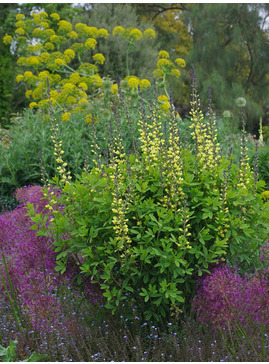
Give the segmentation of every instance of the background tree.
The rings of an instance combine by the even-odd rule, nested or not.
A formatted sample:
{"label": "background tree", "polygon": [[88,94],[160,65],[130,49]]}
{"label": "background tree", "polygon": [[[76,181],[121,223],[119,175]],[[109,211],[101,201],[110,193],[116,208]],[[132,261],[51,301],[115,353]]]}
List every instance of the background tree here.
{"label": "background tree", "polygon": [[260,117],[265,115],[269,107],[268,101],[269,81],[269,52],[268,25],[266,29],[266,19],[268,15],[268,4],[192,4],[188,12],[184,12],[184,20],[190,29],[193,42],[193,48],[188,58],[188,64],[194,64],[200,84],[202,102],[206,102],[208,85],[212,86],[213,98],[217,111],[231,110],[235,116],[236,110],[236,99],[243,96],[247,101],[246,109],[248,115],[247,119],[249,131],[257,132]]}

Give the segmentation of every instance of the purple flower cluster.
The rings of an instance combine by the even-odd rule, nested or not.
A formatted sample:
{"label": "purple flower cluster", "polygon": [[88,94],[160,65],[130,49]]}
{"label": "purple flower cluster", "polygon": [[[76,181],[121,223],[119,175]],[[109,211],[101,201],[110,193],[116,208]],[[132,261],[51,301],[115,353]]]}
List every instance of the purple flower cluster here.
{"label": "purple flower cluster", "polygon": [[201,285],[193,301],[192,309],[197,312],[198,319],[202,322],[210,325],[214,328],[234,327],[235,323],[245,324],[246,320],[252,319],[269,325],[269,280],[264,279],[264,276],[257,273],[243,277],[240,276],[236,268],[230,268],[227,266],[221,265],[214,268],[210,274],[202,280]]}
{"label": "purple flower cluster", "polygon": [[[71,287],[74,275],[78,274],[79,269],[76,265],[69,262],[69,268],[66,273],[62,275],[57,273],[54,269],[56,265],[56,254],[53,249],[52,240],[47,237],[41,236],[36,236],[36,232],[30,228],[32,224],[30,218],[26,215],[27,211],[25,208],[27,201],[34,204],[36,212],[41,212],[45,207],[48,202],[44,198],[41,186],[28,186],[30,187],[20,188],[15,191],[15,197],[22,204],[12,211],[5,212],[0,217],[0,249],[2,248],[7,263],[8,271],[21,303],[23,311],[30,319],[33,325],[36,330],[48,330],[49,327],[56,324],[61,316],[61,306],[55,293],[60,286]],[[5,270],[1,264],[1,273],[5,278],[5,282],[9,288],[8,281]],[[0,292],[4,293],[4,286],[0,282]],[[87,288],[89,292],[93,285],[89,283]]]}

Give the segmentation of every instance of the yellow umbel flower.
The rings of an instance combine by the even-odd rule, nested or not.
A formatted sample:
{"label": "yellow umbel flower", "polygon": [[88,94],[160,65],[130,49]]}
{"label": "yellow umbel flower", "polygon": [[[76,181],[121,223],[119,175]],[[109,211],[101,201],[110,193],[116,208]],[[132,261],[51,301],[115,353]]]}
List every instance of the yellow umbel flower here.
{"label": "yellow umbel flower", "polygon": [[98,64],[99,64],[103,65],[105,61],[105,57],[102,55],[104,54],[98,53],[93,56],[93,60]]}
{"label": "yellow umbel flower", "polygon": [[160,109],[165,111],[169,110],[171,106],[169,102],[167,101],[165,101],[165,103],[164,101],[160,107]]}
{"label": "yellow umbel flower", "polygon": [[85,35],[85,30],[87,27],[87,25],[82,23],[77,23],[75,26],[75,28],[76,32],[77,32],[81,35]]}
{"label": "yellow umbel flower", "polygon": [[17,14],[16,16],[16,20],[21,20],[25,18],[25,15],[23,14]]}
{"label": "yellow umbel flower", "polygon": [[[74,84],[76,84],[80,82],[81,78],[80,74],[77,72],[75,72],[71,74],[69,78],[70,79],[70,83],[71,82]],[[67,87],[67,84],[63,85],[66,87]]]}
{"label": "yellow umbel flower", "polygon": [[22,75],[17,75],[16,80],[16,82],[19,82],[23,80],[24,78],[24,76]]}
{"label": "yellow umbel flower", "polygon": [[91,76],[90,80],[94,85],[96,87],[101,87],[103,82],[100,76],[96,74],[96,75]]}
{"label": "yellow umbel flower", "polygon": [[133,29],[131,29],[128,33],[128,38],[132,39],[133,40],[140,40],[143,36],[142,32],[139,29],[135,28]]}
{"label": "yellow umbel flower", "polygon": [[56,13],[52,13],[51,15],[50,13],[50,16],[53,20],[58,21],[60,20],[60,16]]}
{"label": "yellow umbel flower", "polygon": [[62,116],[62,121],[67,122],[70,120],[70,113],[64,113]]}
{"label": "yellow umbel flower", "polygon": [[84,82],[80,82],[82,83],[79,83],[78,87],[84,89],[82,90],[87,91],[88,87],[86,83]]}
{"label": "yellow umbel flower", "polygon": [[55,64],[55,65],[59,66],[63,66],[66,65],[66,61],[62,59],[58,58],[56,58],[54,62]]}
{"label": "yellow umbel flower", "polygon": [[30,71],[25,71],[24,75],[24,79],[25,81],[29,81],[33,79],[34,77],[33,73]]}
{"label": "yellow umbel flower", "polygon": [[44,44],[44,48],[49,51],[50,50],[54,50],[55,47],[53,43],[49,42],[47,42]]}
{"label": "yellow umbel flower", "polygon": [[28,90],[25,92],[25,96],[29,99],[30,98],[32,94],[32,90]]}
{"label": "yellow umbel flower", "polygon": [[67,49],[64,51],[64,55],[65,55],[71,58],[71,59],[75,58],[75,52],[71,49]]}
{"label": "yellow umbel flower", "polygon": [[17,59],[17,63],[20,67],[21,66],[26,64],[26,57],[19,57],[18,61]]}
{"label": "yellow umbel flower", "polygon": [[40,22],[39,25],[42,30],[44,29],[48,29],[49,28],[49,24],[46,22]]}
{"label": "yellow umbel flower", "polygon": [[113,36],[117,34],[119,35],[123,35],[123,34],[125,30],[122,26],[118,26],[113,29],[113,34],[112,32]]}
{"label": "yellow umbel flower", "polygon": [[176,69],[172,69],[170,73],[171,76],[176,76],[174,77],[179,78],[181,74],[179,70],[175,68]]}
{"label": "yellow umbel flower", "polygon": [[36,102],[32,102],[31,104],[30,102],[29,108],[32,109],[36,107],[37,107],[37,103]]}
{"label": "yellow umbel flower", "polygon": [[186,67],[186,63],[185,60],[181,58],[178,58],[174,61],[176,65],[177,64],[179,67],[183,68]]}
{"label": "yellow umbel flower", "polygon": [[106,39],[104,38],[106,38],[110,35],[109,34],[107,30],[103,28],[102,28],[98,30],[98,37]]}
{"label": "yellow umbel flower", "polygon": [[25,22],[20,20],[21,21],[17,21],[16,23],[16,27],[18,28],[22,28],[25,29],[26,27],[26,23]]}
{"label": "yellow umbel flower", "polygon": [[161,95],[158,97],[158,101],[163,102],[168,102],[168,97],[165,95]]}
{"label": "yellow umbel flower", "polygon": [[88,38],[84,44],[87,49],[94,49],[97,43],[97,41],[93,38]]}
{"label": "yellow umbel flower", "polygon": [[72,31],[68,33],[67,36],[72,39],[77,39],[78,38],[78,34],[74,31]]}
{"label": "yellow umbel flower", "polygon": [[34,100],[39,100],[41,99],[43,94],[43,90],[41,88],[37,88],[33,91],[32,96]]}
{"label": "yellow umbel flower", "polygon": [[5,36],[3,38],[3,42],[6,46],[7,45],[11,44],[13,38],[11,38],[13,37],[7,34],[5,34]]}
{"label": "yellow umbel flower", "polygon": [[150,87],[151,84],[149,83],[151,82],[146,79],[142,79],[139,83],[140,88],[146,88]]}
{"label": "yellow umbel flower", "polygon": [[62,33],[68,33],[72,31],[72,24],[69,22],[64,20],[60,20],[58,24],[58,31]]}
{"label": "yellow umbel flower", "polygon": [[149,28],[145,30],[144,33],[143,32],[145,38],[152,39],[156,37],[156,34],[154,30],[150,28]]}
{"label": "yellow umbel flower", "polygon": [[166,59],[170,58],[169,53],[166,51],[162,50],[158,53],[158,57],[160,58],[164,58]]}
{"label": "yellow umbel flower", "polygon": [[50,35],[50,41],[51,43],[60,44],[64,42],[65,40],[65,38],[61,36],[56,35],[52,35],[51,37]]}
{"label": "yellow umbel flower", "polygon": [[116,84],[114,84],[111,88],[111,92],[113,95],[117,95],[119,93],[118,89],[118,85]]}
{"label": "yellow umbel flower", "polygon": [[161,69],[165,69],[170,68],[168,69],[174,68],[174,67],[173,63],[169,60],[164,58],[160,58],[162,59],[159,59],[157,63],[157,67]]}
{"label": "yellow umbel flower", "polygon": [[139,84],[139,79],[135,78],[136,77],[133,77],[129,78],[128,82],[128,86],[131,88],[138,88]]}
{"label": "yellow umbel flower", "polygon": [[49,17],[48,16],[48,14],[44,11],[43,11],[39,13],[40,17],[45,18]]}
{"label": "yellow umbel flower", "polygon": [[87,99],[83,98],[78,101],[78,105],[82,107],[83,108],[87,106],[88,106],[89,102]]}

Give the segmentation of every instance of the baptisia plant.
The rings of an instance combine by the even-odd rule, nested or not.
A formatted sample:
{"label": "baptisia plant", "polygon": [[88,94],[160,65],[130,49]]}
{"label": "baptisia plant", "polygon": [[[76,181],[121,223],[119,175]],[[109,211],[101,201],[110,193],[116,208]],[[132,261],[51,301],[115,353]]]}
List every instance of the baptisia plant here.
{"label": "baptisia plant", "polygon": [[[171,95],[169,100],[170,110],[162,110],[155,91],[147,97],[139,90],[139,116],[133,122],[138,124],[139,134],[136,140],[124,103],[124,97],[119,85],[119,96],[122,101],[111,116],[107,127],[110,131],[106,153],[101,154],[93,123],[93,148],[95,167],[79,175],[73,183],[68,179],[65,170],[59,169],[59,177],[55,177],[54,184],[61,189],[61,198],[53,198],[48,207],[52,216],[50,232],[54,238],[54,246],[57,253],[57,270],[64,272],[71,257],[75,257],[82,273],[99,284],[107,301],[106,307],[114,312],[124,304],[131,315],[134,304],[143,318],[158,320],[162,317],[166,318],[184,308],[193,292],[195,277],[209,271],[209,267],[227,259],[246,269],[259,260],[259,248],[267,237],[268,225],[268,204],[264,204],[260,194],[261,184],[249,167],[243,135],[240,165],[235,164],[231,154],[222,157],[217,140],[215,123],[210,102],[208,111],[209,119],[204,119],[196,89],[196,81],[193,73],[191,112],[191,142],[181,139],[180,121],[175,111]],[[126,148],[121,128],[124,124],[128,126],[133,142],[131,148]],[[42,225],[43,218],[41,214],[34,216],[35,228]],[[47,230],[41,228],[37,234],[47,234]]]}

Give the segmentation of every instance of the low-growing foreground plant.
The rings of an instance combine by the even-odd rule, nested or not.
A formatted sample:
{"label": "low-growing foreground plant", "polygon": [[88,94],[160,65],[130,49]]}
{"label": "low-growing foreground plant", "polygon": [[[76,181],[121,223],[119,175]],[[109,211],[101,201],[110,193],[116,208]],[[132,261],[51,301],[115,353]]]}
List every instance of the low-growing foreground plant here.
{"label": "low-growing foreground plant", "polygon": [[[30,229],[32,222],[26,214],[25,206],[26,202],[31,202],[37,211],[41,211],[45,208],[47,201],[43,199],[42,187],[38,186],[30,186],[26,188],[17,189],[15,196],[21,204],[14,210],[3,213],[0,217],[0,248],[1,252],[0,261],[0,291],[3,299],[9,302],[16,324],[16,331],[19,332],[30,322],[34,330],[40,331],[49,331],[51,326],[64,320],[61,315],[62,308],[61,291],[62,286],[70,288],[73,284],[72,279],[79,271],[75,263],[70,261],[69,268],[65,275],[60,275],[55,272],[56,260],[56,255],[52,248],[52,242],[51,238],[41,237],[36,236],[34,231]],[[88,299],[91,301],[97,299],[93,291],[97,292],[95,287],[89,284],[88,288],[84,285],[84,295],[89,294]]]}
{"label": "low-growing foreground plant", "polygon": [[[139,140],[133,140],[132,148],[126,151],[120,126],[127,116],[126,110],[114,108],[114,116],[109,119],[110,135],[105,159],[99,152],[98,140],[94,137],[92,147],[95,154],[95,167],[78,176],[76,182],[71,182],[62,157],[63,151],[57,133],[53,135],[59,175],[54,181],[56,187],[61,189],[61,197],[51,197],[47,189],[45,195],[50,201],[47,207],[52,215],[50,232],[53,236],[58,265],[56,269],[64,273],[70,258],[75,256],[82,272],[94,282],[99,283],[107,300],[106,307],[114,311],[123,305],[131,308],[135,303],[142,318],[155,320],[175,314],[187,305],[194,289],[194,278],[208,272],[209,267],[227,258],[230,262],[234,262],[243,269],[253,268],[259,261],[259,250],[267,237],[268,219],[268,203],[264,203],[260,194],[262,184],[250,169],[245,142],[244,117],[241,144],[240,164],[233,163],[231,152],[228,156],[220,156],[212,110],[209,102],[209,120],[205,120],[200,108],[200,103],[196,91],[196,81],[193,75],[191,126],[193,143],[181,140],[178,119],[170,96],[169,111],[164,112],[157,107],[156,93],[145,98],[141,92],[139,103],[140,117],[137,121],[139,128]],[[36,229],[45,222],[40,212],[33,219]],[[52,114],[53,130],[57,130],[56,120]],[[47,235],[47,227],[37,233]]]}
{"label": "low-growing foreground plant", "polygon": [[[267,337],[269,321],[269,296],[268,289],[269,285],[268,274],[268,268],[259,272],[241,277],[237,269],[232,269],[226,266],[222,266],[213,269],[210,275],[202,280],[200,289],[194,299],[192,308],[197,314],[198,320],[210,326],[212,330],[217,331],[224,341],[228,351],[236,358],[237,352],[243,339],[248,345],[248,353],[252,357],[264,362],[268,346],[265,343],[265,337]],[[263,253],[267,258],[268,265],[268,243],[263,249]],[[253,340],[253,331],[255,325],[255,340]],[[258,326],[253,323],[258,323]]]}
{"label": "low-growing foreground plant", "polygon": [[[6,362],[14,362],[16,358],[15,348],[16,349],[17,340],[14,341],[10,341],[10,345],[6,348],[4,348],[1,344],[0,347],[0,356],[1,356],[3,361]],[[41,360],[42,359],[46,358],[46,355],[43,355],[37,354],[34,352],[33,352],[30,357],[22,361],[25,362],[36,362]]]}

